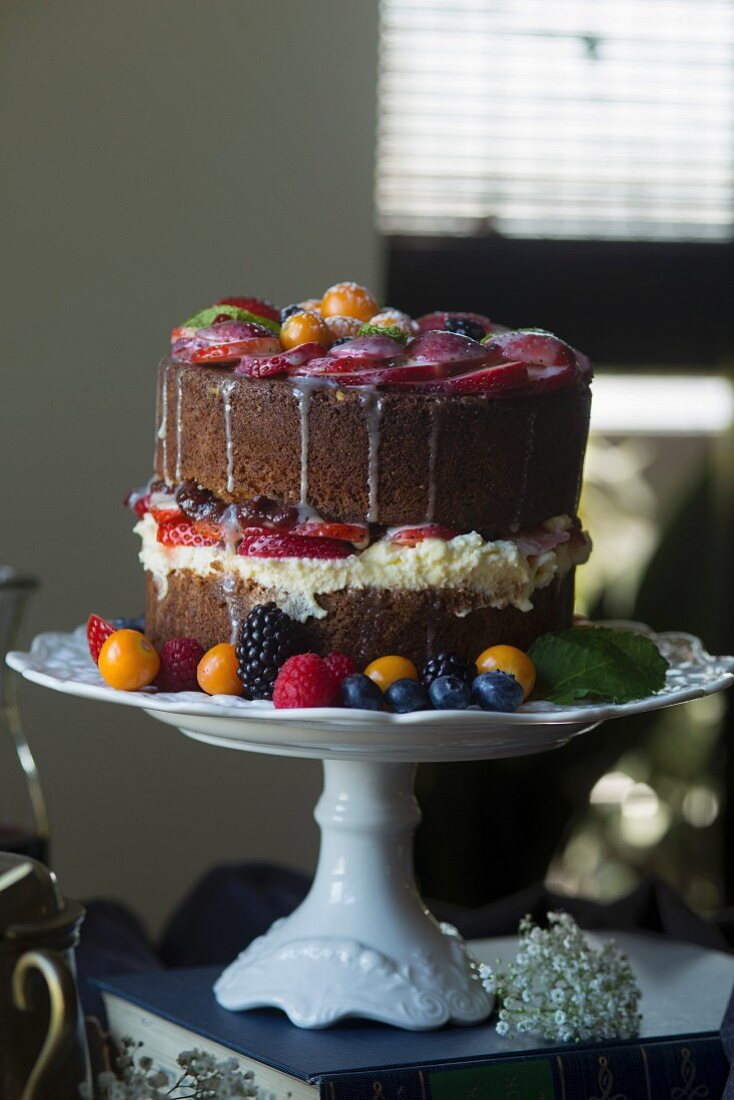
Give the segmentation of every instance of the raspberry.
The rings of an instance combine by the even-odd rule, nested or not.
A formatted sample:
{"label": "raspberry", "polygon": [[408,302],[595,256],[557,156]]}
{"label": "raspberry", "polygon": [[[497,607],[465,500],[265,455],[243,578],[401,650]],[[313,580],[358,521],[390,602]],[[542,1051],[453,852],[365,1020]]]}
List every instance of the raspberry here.
{"label": "raspberry", "polygon": [[90,614],[87,625],[87,639],[90,654],[95,663],[98,663],[99,654],[103,644],[110,635],[115,632],[117,628],[110,622],[94,614]]}
{"label": "raspberry", "polygon": [[339,685],[348,676],[355,674],[358,671],[354,662],[350,656],[340,653],[334,652],[329,654],[324,658],[324,662]]}
{"label": "raspberry", "polygon": [[204,654],[204,649],[195,638],[183,637],[170,640],[164,644],[160,650],[160,668],[154,685],[161,691],[168,692],[190,691],[197,690],[197,667]]}
{"label": "raspberry", "polygon": [[326,664],[320,657],[313,653],[303,653],[289,658],[283,665],[276,679],[273,694],[273,703],[276,708],[325,707],[334,705],[338,696],[338,683]]}

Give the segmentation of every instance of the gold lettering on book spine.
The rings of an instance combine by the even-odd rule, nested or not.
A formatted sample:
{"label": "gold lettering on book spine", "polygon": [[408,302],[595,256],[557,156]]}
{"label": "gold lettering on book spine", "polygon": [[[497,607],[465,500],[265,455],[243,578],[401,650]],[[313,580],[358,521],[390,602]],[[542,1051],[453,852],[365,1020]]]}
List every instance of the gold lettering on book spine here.
{"label": "gold lettering on book spine", "polygon": [[600,1091],[600,1096],[590,1096],[588,1100],[627,1100],[623,1093],[612,1094],[612,1090],[614,1086],[614,1077],[609,1067],[608,1060],[604,1055],[599,1058],[599,1070],[597,1080]]}
{"label": "gold lettering on book spine", "polygon": [[674,1087],[671,1091],[671,1100],[710,1100],[709,1088],[703,1084],[694,1084],[697,1073],[695,1065],[689,1048],[683,1047],[680,1052],[681,1058],[680,1069],[683,1085]]}

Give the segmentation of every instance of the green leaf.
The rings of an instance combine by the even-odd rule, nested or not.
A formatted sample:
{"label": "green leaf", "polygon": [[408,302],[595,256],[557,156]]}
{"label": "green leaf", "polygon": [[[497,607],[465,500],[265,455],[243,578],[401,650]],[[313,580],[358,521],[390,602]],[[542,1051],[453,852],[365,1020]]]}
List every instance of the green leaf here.
{"label": "green leaf", "polygon": [[226,315],[233,320],[258,324],[277,335],[279,334],[281,326],[268,318],[264,318],[239,307],[227,305],[216,305],[203,310],[188,319],[182,327],[200,328],[209,327],[217,316]]}
{"label": "green leaf", "polygon": [[555,703],[564,704],[589,699],[622,703],[647,696],[663,688],[668,664],[651,640],[638,633],[601,627],[571,628],[558,634],[548,634],[536,639],[528,652],[537,670],[536,694]]}
{"label": "green leaf", "polygon": [[389,337],[399,343],[404,347],[407,343],[408,339],[408,335],[403,330],[396,326],[379,326],[368,323],[364,323],[358,331],[357,336],[379,335],[384,335]]}

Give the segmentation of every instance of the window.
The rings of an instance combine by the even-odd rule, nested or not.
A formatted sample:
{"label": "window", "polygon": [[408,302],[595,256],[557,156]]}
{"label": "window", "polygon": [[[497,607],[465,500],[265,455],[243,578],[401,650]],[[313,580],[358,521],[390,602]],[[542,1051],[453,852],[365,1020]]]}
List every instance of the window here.
{"label": "window", "polygon": [[382,0],[381,21],[377,206],[379,225],[388,235],[495,235],[530,238],[719,242],[731,240],[734,220],[734,0]]}

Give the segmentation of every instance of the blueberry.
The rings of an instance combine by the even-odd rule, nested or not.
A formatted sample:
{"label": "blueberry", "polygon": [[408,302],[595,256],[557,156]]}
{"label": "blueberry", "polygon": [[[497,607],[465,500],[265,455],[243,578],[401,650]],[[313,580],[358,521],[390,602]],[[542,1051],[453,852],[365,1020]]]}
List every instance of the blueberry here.
{"label": "blueberry", "polygon": [[117,630],[124,629],[132,629],[144,633],[145,627],[144,616],[135,618],[114,618],[110,620],[111,625]]}
{"label": "blueberry", "polygon": [[465,681],[456,676],[447,675],[439,677],[432,682],[428,691],[430,701],[437,710],[466,709],[471,703],[471,689]]}
{"label": "blueberry", "polygon": [[480,674],[474,680],[472,690],[472,700],[480,706],[483,710],[508,713],[515,712],[523,701],[524,693],[522,686],[513,675],[497,670]]}
{"label": "blueberry", "polygon": [[429,708],[429,703],[427,691],[421,682],[408,678],[402,678],[393,682],[385,693],[385,700],[394,712],[401,713],[408,713]]}
{"label": "blueberry", "polygon": [[383,709],[384,699],[382,691],[376,683],[364,674],[356,673],[343,679],[340,686],[340,693],[342,704],[347,708],[373,710],[378,711]]}
{"label": "blueberry", "polygon": [[284,307],[280,310],[280,320],[283,324],[287,318],[295,314],[303,311],[303,307],[299,304],[295,303]]}
{"label": "blueberry", "polygon": [[445,330],[463,335],[476,341],[481,342],[486,334],[484,326],[477,322],[466,318],[454,318],[448,317],[445,324]]}

